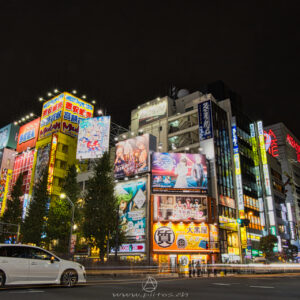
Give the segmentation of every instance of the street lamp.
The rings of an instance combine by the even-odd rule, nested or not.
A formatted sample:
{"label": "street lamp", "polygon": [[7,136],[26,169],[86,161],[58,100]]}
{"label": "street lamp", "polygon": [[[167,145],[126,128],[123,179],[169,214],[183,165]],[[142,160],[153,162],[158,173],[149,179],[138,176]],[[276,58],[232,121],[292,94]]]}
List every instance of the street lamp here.
{"label": "street lamp", "polygon": [[71,251],[71,243],[73,230],[74,220],[74,214],[75,208],[74,204],[66,194],[62,193],[61,195],[60,193],[60,198],[63,199],[67,199],[71,206],[72,212],[72,216],[70,230],[69,247],[69,252],[70,256],[72,256]]}

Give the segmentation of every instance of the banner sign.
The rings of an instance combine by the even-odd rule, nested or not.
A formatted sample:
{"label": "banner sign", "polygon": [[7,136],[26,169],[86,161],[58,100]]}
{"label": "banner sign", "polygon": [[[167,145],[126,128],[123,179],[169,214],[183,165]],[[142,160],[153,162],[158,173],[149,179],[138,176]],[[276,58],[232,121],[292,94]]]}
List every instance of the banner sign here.
{"label": "banner sign", "polygon": [[16,149],[19,153],[24,151],[28,149],[26,148],[31,148],[35,147],[38,136],[40,122],[40,118],[38,118],[20,127],[17,147]]}

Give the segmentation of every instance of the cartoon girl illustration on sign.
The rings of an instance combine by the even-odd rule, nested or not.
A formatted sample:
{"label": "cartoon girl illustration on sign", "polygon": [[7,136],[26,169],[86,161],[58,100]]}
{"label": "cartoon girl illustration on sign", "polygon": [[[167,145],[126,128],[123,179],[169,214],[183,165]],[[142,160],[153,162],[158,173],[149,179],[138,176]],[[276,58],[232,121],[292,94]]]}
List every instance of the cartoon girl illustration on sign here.
{"label": "cartoon girl illustration on sign", "polygon": [[187,178],[186,179],[188,172],[187,161],[186,157],[182,156],[180,159],[180,161],[176,167],[175,170],[175,174],[178,175],[174,188],[184,188],[188,187]]}

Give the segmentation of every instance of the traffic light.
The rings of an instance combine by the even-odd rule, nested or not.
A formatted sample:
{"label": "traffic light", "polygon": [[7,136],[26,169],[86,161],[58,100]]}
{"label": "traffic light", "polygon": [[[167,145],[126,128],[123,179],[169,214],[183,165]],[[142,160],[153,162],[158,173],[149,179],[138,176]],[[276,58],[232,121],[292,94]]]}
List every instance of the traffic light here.
{"label": "traffic light", "polygon": [[249,226],[250,220],[248,219],[239,219],[241,218],[237,219],[237,223],[241,226],[239,227]]}

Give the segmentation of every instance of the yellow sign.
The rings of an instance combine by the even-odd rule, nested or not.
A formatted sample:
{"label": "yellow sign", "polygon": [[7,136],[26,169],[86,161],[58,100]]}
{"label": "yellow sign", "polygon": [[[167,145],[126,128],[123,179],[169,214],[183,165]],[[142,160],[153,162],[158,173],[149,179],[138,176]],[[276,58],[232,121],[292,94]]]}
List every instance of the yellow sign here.
{"label": "yellow sign", "polygon": [[12,177],[12,171],[13,170],[9,169],[7,171],[5,187],[4,194],[2,202],[1,211],[1,216],[3,216],[6,206],[8,190],[9,188],[9,184]]}
{"label": "yellow sign", "polygon": [[208,225],[203,223],[199,224],[182,224],[168,223],[165,225],[158,223],[154,223],[153,228],[153,251],[174,252],[195,252],[208,250],[210,246],[209,243],[209,229]]}
{"label": "yellow sign", "polygon": [[237,231],[238,229],[237,225],[237,221],[235,219],[222,216],[219,216],[219,220],[220,228],[230,230]]}
{"label": "yellow sign", "polygon": [[241,227],[240,229],[241,237],[241,242],[242,248],[245,248],[246,250],[247,246],[247,236],[246,229],[245,227]]}

